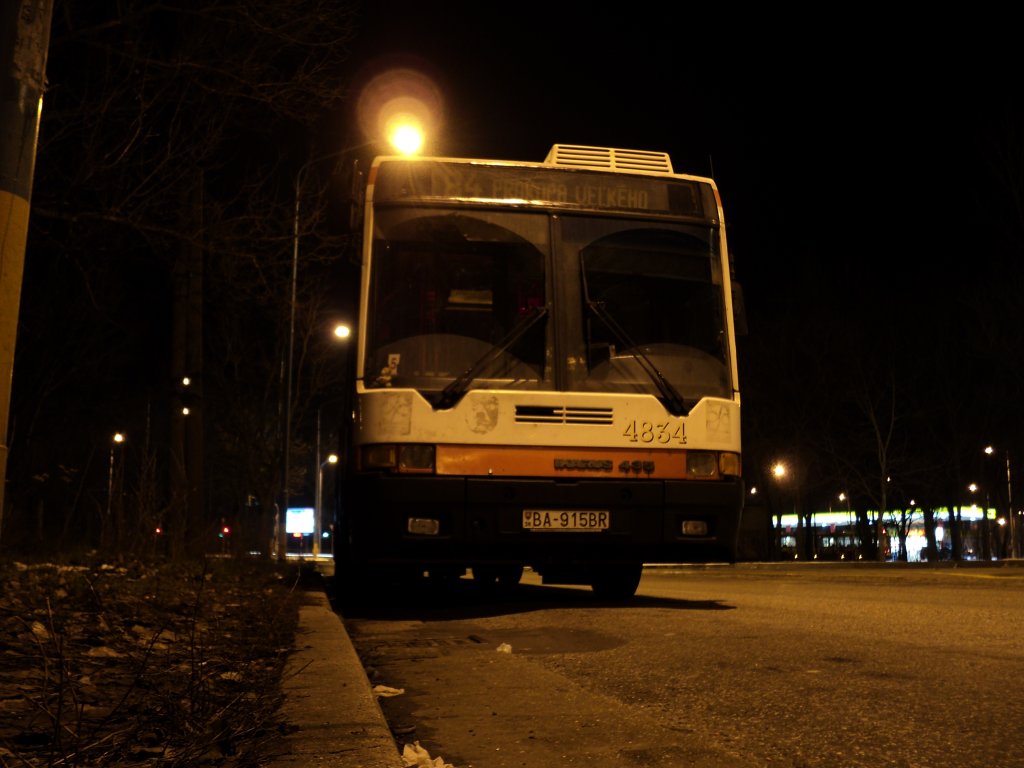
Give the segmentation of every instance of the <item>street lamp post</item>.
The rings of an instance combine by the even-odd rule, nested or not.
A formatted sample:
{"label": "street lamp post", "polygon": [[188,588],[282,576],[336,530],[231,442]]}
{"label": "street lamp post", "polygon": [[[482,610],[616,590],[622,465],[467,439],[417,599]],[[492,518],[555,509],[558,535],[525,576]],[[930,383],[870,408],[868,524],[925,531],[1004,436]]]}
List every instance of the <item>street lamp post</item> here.
{"label": "street lamp post", "polygon": [[[1002,453],[1004,458],[1006,479],[1007,513],[1008,534],[1010,543],[1009,556],[1017,559],[1020,555],[1020,551],[1017,536],[1017,523],[1013,506],[1012,493],[1011,459],[1009,449],[1004,449]],[[985,447],[984,453],[990,456],[995,455],[996,449],[990,445]]]}
{"label": "street lamp post", "polygon": [[322,525],[323,489],[323,471],[326,466],[335,464],[339,461],[337,454],[331,453],[318,465],[314,518],[313,555],[314,561],[319,557],[321,548]]}
{"label": "street lamp post", "polygon": [[106,511],[106,525],[111,526],[112,501],[114,488],[115,460],[115,448],[125,441],[124,433],[118,432],[113,435],[109,455],[108,488]]}
{"label": "street lamp post", "polygon": [[[313,166],[325,160],[338,158],[353,151],[377,145],[378,141],[368,141],[310,159],[301,166],[295,177],[292,240],[292,251],[290,285],[288,346],[285,376],[286,386],[284,409],[285,413],[283,477],[283,507],[276,521],[275,541],[281,558],[285,557],[286,545],[284,527],[279,521],[287,514],[290,498],[289,486],[292,420],[293,375],[299,257],[301,199],[303,186],[307,171]],[[397,131],[398,126],[390,126],[388,140],[399,154],[413,155],[418,153],[422,145],[422,135],[414,141],[408,132]]]}
{"label": "street lamp post", "polygon": [[[781,557],[783,532],[782,521],[783,513],[781,507],[781,503],[777,507],[776,524],[776,532],[774,544],[776,557]],[[779,489],[781,489],[787,474],[787,465],[781,461],[777,461],[771,468],[771,473]],[[776,493],[775,496],[778,500],[782,493]]]}
{"label": "street lamp post", "polygon": [[366,142],[310,159],[300,168],[295,177],[292,240],[292,251],[290,285],[288,346],[285,376],[286,380],[286,387],[284,408],[285,412],[283,484],[283,509],[276,525],[275,538],[280,556],[284,558],[286,547],[284,526],[280,524],[281,517],[286,516],[290,500],[290,491],[289,487],[292,421],[293,375],[297,298],[300,233],[301,196],[306,174],[312,166],[325,160],[336,158],[359,149],[371,146],[376,142]]}
{"label": "street lamp post", "polygon": [[[323,409],[331,400],[326,400],[318,406],[316,414],[316,434],[314,447],[317,467],[317,482],[315,496],[313,553],[315,558],[319,555],[321,542],[323,518],[323,468],[329,464],[337,464],[338,456],[333,452],[328,455],[325,460],[321,461],[322,439],[322,425]],[[332,334],[335,340],[344,344],[342,357],[343,385],[347,385],[347,372],[348,348],[347,343],[351,334],[351,329],[347,324],[339,323],[333,329]]]}

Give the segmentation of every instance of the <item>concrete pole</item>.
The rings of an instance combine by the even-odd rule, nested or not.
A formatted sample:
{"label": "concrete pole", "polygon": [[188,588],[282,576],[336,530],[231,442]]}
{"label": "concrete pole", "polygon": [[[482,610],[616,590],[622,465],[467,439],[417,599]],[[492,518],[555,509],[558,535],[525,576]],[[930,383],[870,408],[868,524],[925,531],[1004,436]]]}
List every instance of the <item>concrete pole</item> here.
{"label": "concrete pole", "polygon": [[14,358],[32,187],[52,14],[52,0],[21,0],[0,4],[0,531],[2,531],[8,448],[8,427]]}

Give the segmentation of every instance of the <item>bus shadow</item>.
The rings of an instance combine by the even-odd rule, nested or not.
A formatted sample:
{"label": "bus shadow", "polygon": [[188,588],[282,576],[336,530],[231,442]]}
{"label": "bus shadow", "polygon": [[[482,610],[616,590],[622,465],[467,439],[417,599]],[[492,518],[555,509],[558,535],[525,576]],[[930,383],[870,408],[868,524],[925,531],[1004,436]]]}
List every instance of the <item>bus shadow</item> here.
{"label": "bus shadow", "polygon": [[637,595],[629,599],[613,600],[599,598],[588,589],[552,585],[520,584],[514,587],[483,589],[469,578],[461,578],[442,583],[433,583],[426,579],[401,584],[379,585],[358,595],[345,595],[343,584],[334,583],[329,585],[327,593],[334,610],[346,618],[389,620],[458,620],[524,613],[559,608],[604,610],[624,608],[637,609],[663,609],[697,611],[734,611],[736,606],[715,600],[695,600]]}

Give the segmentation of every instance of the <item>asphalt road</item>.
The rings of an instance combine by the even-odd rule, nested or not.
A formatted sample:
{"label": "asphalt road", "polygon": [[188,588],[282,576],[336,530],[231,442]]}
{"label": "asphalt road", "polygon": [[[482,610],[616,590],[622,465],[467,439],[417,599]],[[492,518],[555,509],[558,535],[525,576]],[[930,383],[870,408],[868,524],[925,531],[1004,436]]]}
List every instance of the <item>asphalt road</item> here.
{"label": "asphalt road", "polygon": [[587,589],[541,586],[533,573],[510,595],[482,596],[467,579],[441,589],[409,589],[383,596],[374,607],[344,618],[355,648],[385,694],[379,701],[399,744],[418,742],[428,754],[458,768],[638,766],[902,767],[1024,766],[1024,568],[906,568],[895,566],[801,566],[691,568],[647,570],[634,601],[602,604]]}

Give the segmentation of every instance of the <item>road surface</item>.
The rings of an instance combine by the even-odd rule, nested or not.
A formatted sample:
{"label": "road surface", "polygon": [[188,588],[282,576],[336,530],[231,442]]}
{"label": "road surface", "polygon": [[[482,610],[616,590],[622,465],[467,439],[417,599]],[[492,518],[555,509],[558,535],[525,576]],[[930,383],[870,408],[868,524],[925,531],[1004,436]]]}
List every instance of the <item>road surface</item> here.
{"label": "road surface", "polygon": [[545,586],[529,571],[517,591],[507,595],[481,595],[467,578],[441,589],[417,588],[388,593],[374,606],[344,618],[354,644],[383,695],[379,700],[399,743],[414,743],[457,768],[653,766],[818,768],[897,766],[901,768],[1024,766],[1024,568],[916,568],[871,564],[768,565],[646,570],[636,599],[617,603],[599,602],[587,589]]}

